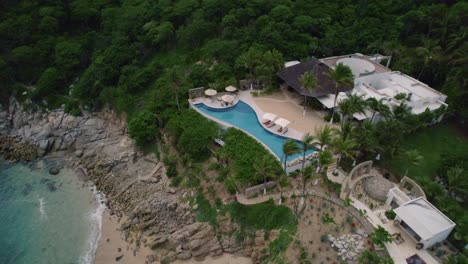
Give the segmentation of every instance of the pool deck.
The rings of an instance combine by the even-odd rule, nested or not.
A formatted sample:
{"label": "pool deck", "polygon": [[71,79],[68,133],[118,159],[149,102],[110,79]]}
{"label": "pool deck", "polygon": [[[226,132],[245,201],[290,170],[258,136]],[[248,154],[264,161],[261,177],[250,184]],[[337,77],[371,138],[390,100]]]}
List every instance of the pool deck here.
{"label": "pool deck", "polygon": [[324,116],[328,113],[325,111],[320,111],[309,109],[304,110],[304,108],[301,104],[304,99],[303,97],[293,92],[288,91],[285,87],[280,87],[279,89],[271,94],[261,94],[257,95],[252,98],[256,105],[265,112],[270,112],[286,119],[292,122],[289,126],[290,130],[292,128],[303,133],[309,133],[313,136],[315,136],[317,131],[322,129],[325,126],[330,126],[334,128],[339,128],[339,125],[335,124],[330,125],[328,121],[324,121]]}
{"label": "pool deck", "polygon": [[[291,138],[298,140],[301,140],[304,134],[304,133],[289,127],[287,132],[283,134],[277,132],[278,126],[274,126],[270,128],[266,127],[262,122],[262,117],[265,112],[259,107],[258,107],[253,98],[250,91],[239,91],[236,96],[233,105],[236,105],[238,102],[240,100],[249,105],[255,112],[259,121],[265,129],[272,133],[282,137]],[[189,100],[191,105],[202,103],[209,107],[220,109],[227,109],[233,106],[221,106],[220,102],[207,98],[199,97],[201,98],[197,98]],[[217,119],[215,119],[210,116],[204,115],[205,116],[228,127],[233,127],[232,125]],[[234,127],[238,128],[239,127],[234,126]]]}
{"label": "pool deck", "polygon": [[[220,109],[227,109],[236,105],[239,101],[237,94],[224,92],[208,98],[206,97],[199,97],[188,101],[194,104],[202,103],[207,106],[211,108]],[[232,95],[234,98],[234,102],[233,100],[232,104],[228,104],[216,98],[222,97],[221,96],[223,95]]]}
{"label": "pool deck", "polygon": [[353,201],[352,206],[359,210],[364,210],[367,212],[366,217],[369,221],[374,227],[382,226],[391,234],[397,233],[401,235],[404,241],[403,243],[399,244],[395,242],[385,243],[385,246],[390,256],[391,256],[395,263],[406,263],[406,258],[411,256],[417,254],[428,264],[438,264],[439,262],[430,255],[426,249],[418,250],[416,248],[416,241],[412,238],[400,227],[395,226],[392,221],[388,221],[387,223],[383,223],[381,219],[378,216],[378,214],[384,214],[386,210],[376,210],[374,211],[357,199],[351,196],[350,199]]}

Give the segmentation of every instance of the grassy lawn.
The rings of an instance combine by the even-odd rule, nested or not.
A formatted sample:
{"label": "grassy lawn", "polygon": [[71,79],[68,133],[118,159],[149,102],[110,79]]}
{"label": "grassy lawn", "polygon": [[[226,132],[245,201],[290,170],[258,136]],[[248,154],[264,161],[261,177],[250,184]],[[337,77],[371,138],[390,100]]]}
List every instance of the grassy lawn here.
{"label": "grassy lawn", "polygon": [[402,148],[406,150],[411,149],[417,149],[424,158],[420,165],[414,165],[403,159],[398,157],[389,162],[389,166],[396,174],[404,175],[406,170],[408,169],[408,176],[418,181],[430,180],[436,175],[436,171],[440,164],[441,156],[448,152],[464,153],[468,153],[468,141],[452,126],[445,124],[441,124],[425,129],[407,137],[402,144]]}

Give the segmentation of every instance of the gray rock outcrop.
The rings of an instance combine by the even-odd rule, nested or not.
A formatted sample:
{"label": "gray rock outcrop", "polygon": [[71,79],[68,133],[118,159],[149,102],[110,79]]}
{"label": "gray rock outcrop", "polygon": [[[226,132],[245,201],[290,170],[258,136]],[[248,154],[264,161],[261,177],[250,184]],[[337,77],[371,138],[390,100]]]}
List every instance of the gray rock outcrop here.
{"label": "gray rock outcrop", "polygon": [[202,259],[208,255],[216,256],[226,252],[250,257],[254,251],[256,256],[262,247],[268,246],[263,233],[256,233],[254,237],[248,237],[242,241],[236,241],[231,232],[234,225],[225,217],[218,219],[219,225],[216,229],[210,224],[197,222],[191,206],[181,199],[184,193],[174,188],[170,188],[164,165],[152,154],[145,155],[137,150],[128,136],[125,120],[111,112],[83,113],[83,116],[74,116],[67,114],[61,109],[45,112],[32,112],[24,111],[15,100],[11,100],[9,108],[0,108],[0,151],[5,157],[17,160],[23,159],[30,160],[36,157],[60,158],[66,161],[68,165],[79,169],[80,174],[86,174],[84,178],[92,180],[98,189],[106,195],[111,214],[123,215],[127,216],[127,221],[122,223],[120,229],[128,241],[135,241],[137,246],[145,246],[154,250],[155,254],[151,255],[151,262],[160,259],[162,263],[168,263],[177,259],[183,260],[191,258]]}

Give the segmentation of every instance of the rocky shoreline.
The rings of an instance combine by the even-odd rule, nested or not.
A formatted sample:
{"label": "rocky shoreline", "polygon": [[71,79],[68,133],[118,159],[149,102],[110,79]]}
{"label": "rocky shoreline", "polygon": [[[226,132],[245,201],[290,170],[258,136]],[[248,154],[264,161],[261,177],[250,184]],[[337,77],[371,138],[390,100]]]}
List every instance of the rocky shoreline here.
{"label": "rocky shoreline", "polygon": [[75,169],[84,170],[88,178],[96,185],[97,189],[106,195],[111,211],[118,215],[125,215],[128,220],[119,227],[129,244],[135,243],[137,247],[150,247],[154,254],[147,256],[147,263],[156,262],[169,263],[177,259],[189,259],[193,257],[198,260],[202,260],[207,256],[217,256],[227,253],[250,257],[255,261],[259,259],[260,251],[267,243],[262,232],[258,231],[255,235],[240,242],[235,240],[230,233],[232,225],[227,217],[218,219],[219,225],[216,229],[208,223],[197,222],[191,207],[186,199],[187,193],[170,187],[163,163],[153,154],[144,155],[136,149],[127,134],[126,122],[111,112],[85,113],[81,116],[73,116],[65,113],[62,109],[46,112],[25,112],[15,100],[11,99],[8,108],[0,108],[0,153],[6,158],[14,160],[31,160],[38,157],[62,158]]}

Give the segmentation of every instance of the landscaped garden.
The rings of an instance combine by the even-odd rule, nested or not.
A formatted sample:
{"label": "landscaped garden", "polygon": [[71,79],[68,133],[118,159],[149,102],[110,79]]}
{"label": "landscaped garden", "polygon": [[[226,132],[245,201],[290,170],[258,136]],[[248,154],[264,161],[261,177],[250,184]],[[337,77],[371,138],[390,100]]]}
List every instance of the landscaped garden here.
{"label": "landscaped garden", "polygon": [[415,180],[421,185],[429,199],[432,202],[443,212],[453,220],[457,225],[450,238],[450,241],[461,246],[468,238],[468,218],[466,212],[467,209],[466,196],[468,189],[468,177],[467,173],[468,159],[468,142],[463,134],[453,126],[446,124],[439,124],[432,127],[429,127],[407,136],[402,142],[404,148],[417,150],[421,156],[418,162],[412,162],[411,160],[403,158],[396,158],[390,161],[388,165],[393,171],[401,176],[407,174],[407,176]]}
{"label": "landscaped garden", "polygon": [[[363,252],[371,252],[373,255],[376,249],[374,245],[383,241],[382,239],[388,239],[388,233],[373,233],[361,224],[357,216],[358,212],[350,213],[353,209],[350,205],[345,203],[340,205],[331,201],[331,200],[316,196],[311,196],[307,198],[307,206],[298,221],[298,229],[302,231],[297,233],[293,242],[286,253],[287,259],[292,263],[336,263],[357,262]],[[376,256],[377,261],[383,260],[384,258]],[[294,206],[294,203],[290,200],[290,206]],[[379,254],[386,254],[382,252]]]}
{"label": "landscaped garden", "polygon": [[389,162],[389,166],[397,173],[401,175],[406,174],[413,179],[419,182],[425,182],[428,180],[432,180],[437,176],[437,172],[445,155],[451,155],[462,156],[468,154],[468,142],[461,132],[452,126],[445,124],[439,124],[432,127],[426,128],[408,136],[403,140],[401,145],[406,149],[417,149],[423,158],[419,164],[411,163],[411,161],[407,159],[394,159]]}

